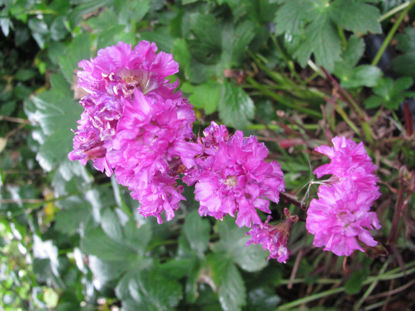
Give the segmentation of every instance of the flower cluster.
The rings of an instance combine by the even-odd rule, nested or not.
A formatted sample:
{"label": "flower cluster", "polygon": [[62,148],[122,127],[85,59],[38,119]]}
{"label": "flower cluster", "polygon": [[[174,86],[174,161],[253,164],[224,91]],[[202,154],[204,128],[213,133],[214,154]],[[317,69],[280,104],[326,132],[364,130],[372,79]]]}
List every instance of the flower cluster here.
{"label": "flower cluster", "polygon": [[262,223],[253,225],[250,231],[246,233],[252,237],[247,243],[247,245],[254,244],[262,244],[264,250],[268,250],[270,254],[268,260],[272,258],[276,259],[279,263],[285,263],[288,258],[290,253],[286,246],[289,236],[290,231],[292,224],[298,222],[298,216],[290,215],[288,209],[284,209],[284,213],[286,217],[285,221],[279,224],[274,226],[269,224],[270,215],[267,220],[263,225]]}
{"label": "flower cluster", "polygon": [[[132,197],[140,202],[140,213],[145,216],[155,216],[160,224],[164,218],[171,221],[183,198],[183,186],[178,183],[179,179],[189,186],[195,186],[195,199],[200,202],[199,215],[222,219],[226,214],[235,217],[237,225],[251,228],[247,234],[252,238],[247,244],[260,244],[271,253],[269,258],[274,258],[280,262],[286,262],[290,253],[286,246],[291,226],[299,219],[284,209],[286,220],[276,225],[269,224],[270,217],[263,223],[258,211],[271,215],[270,201],[278,203],[280,192],[284,190],[283,173],[277,161],[265,162],[269,150],[253,136],[245,137],[240,130],[230,135],[226,127],[213,122],[203,132],[203,137],[194,137],[192,130],[195,114],[190,104],[176,88],[179,82],[171,83],[167,77],[178,72],[178,65],[170,54],[157,51],[157,45],[142,40],[135,48],[123,43],[100,50],[94,59],[79,62],[78,85],[88,93],[79,101],[84,109],[73,140],[73,151],[67,156],[72,160],[79,160],[84,166],[90,159],[95,168],[110,176],[114,174],[118,182],[129,189]],[[367,230],[380,227],[375,213],[370,211],[370,206],[380,195],[376,183],[375,168],[362,145],[342,137],[335,137],[333,141],[333,147],[321,146],[315,150],[330,157],[331,162],[316,169],[315,174],[319,177],[331,173],[331,183],[320,187],[317,199],[312,200],[307,215],[306,226],[309,232],[315,235],[314,245],[322,246],[338,255],[349,255],[356,249],[363,250],[358,241],[370,246],[377,245]]]}
{"label": "flower cluster", "polygon": [[213,122],[204,132],[204,137],[200,139],[199,144],[201,152],[195,159],[195,163],[192,170],[190,170],[184,180],[189,186],[195,182],[195,199],[200,202],[199,213],[221,219],[227,214],[233,217],[236,215],[236,225],[241,226],[251,227],[251,224],[261,224],[261,220],[257,213],[257,209],[265,213],[271,214],[269,207],[270,200],[277,203],[279,199],[279,192],[284,190],[283,174],[279,164],[274,161],[268,163],[264,161],[269,152],[263,143],[259,143],[254,136],[244,137],[242,131],[236,131],[234,135],[230,136],[226,128]]}
{"label": "flower cluster", "polygon": [[170,83],[167,77],[178,72],[178,65],[173,59],[172,55],[162,52],[157,53],[157,45],[142,40],[133,50],[130,45],[123,43],[100,50],[94,59],[81,61],[78,66],[84,70],[78,72],[78,86],[84,89],[88,94],[79,101],[85,109],[78,124],[73,143],[74,150],[68,155],[71,160],[79,160],[83,165],[91,159],[94,167],[110,176],[114,173],[119,183],[128,187],[132,196],[140,202],[140,213],[146,216],[153,215],[162,223],[161,213],[165,212],[167,221],[172,219],[180,201],[184,199],[181,193],[183,189],[177,183],[181,158],[187,156],[186,152],[177,147],[193,138],[192,127],[195,117],[191,105],[175,90],[177,83]]}
{"label": "flower cluster", "polygon": [[310,204],[307,213],[306,228],[311,234],[315,235],[313,244],[318,247],[324,246],[324,250],[331,251],[339,256],[350,256],[354,250],[364,251],[359,241],[373,248],[377,243],[367,230],[379,229],[380,225],[375,212],[370,212],[370,208],[373,203],[380,195],[379,189],[376,185],[377,178],[373,172],[376,168],[367,154],[362,143],[357,144],[353,141],[344,137],[335,137],[332,141],[334,147],[320,146],[314,150],[326,155],[331,159],[330,163],[318,167],[314,172],[319,178],[324,175],[329,174],[334,175],[330,183],[320,186],[318,193],[318,199],[313,199]]}
{"label": "flower cluster", "polygon": [[262,223],[256,209],[269,214],[269,200],[278,202],[279,192],[284,189],[283,174],[278,163],[274,162],[269,163],[265,162],[268,152],[267,148],[254,137],[245,138],[240,130],[231,136],[225,127],[213,123],[204,132],[204,137],[196,140],[192,132],[192,126],[195,116],[191,106],[181,93],[175,91],[177,84],[170,83],[167,77],[178,71],[178,64],[173,60],[172,55],[157,51],[156,45],[142,40],[135,48],[123,43],[100,50],[94,59],[81,61],[78,66],[84,70],[78,72],[78,86],[89,93],[79,101],[85,109],[78,124],[73,143],[74,149],[69,155],[70,160],[78,160],[84,165],[91,159],[96,169],[103,171],[110,177],[114,172],[117,182],[129,188],[132,197],[140,202],[140,213],[145,216],[155,216],[161,224],[163,212],[167,221],[172,219],[181,201],[185,199],[182,194],[184,188],[177,183],[179,178],[189,185],[195,184],[195,197],[200,203],[199,213],[221,219],[227,214],[236,217],[236,223],[240,226],[249,226]]}

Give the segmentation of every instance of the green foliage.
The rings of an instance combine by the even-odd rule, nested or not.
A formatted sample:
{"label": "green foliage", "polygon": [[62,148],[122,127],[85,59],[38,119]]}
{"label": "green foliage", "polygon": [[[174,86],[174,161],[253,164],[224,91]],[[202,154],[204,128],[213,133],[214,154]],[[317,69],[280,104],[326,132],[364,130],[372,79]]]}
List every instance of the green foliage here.
{"label": "green foliage", "polygon": [[312,54],[313,54],[317,64],[326,68],[329,72],[333,71],[335,62],[340,60],[342,45],[340,33],[344,29],[353,32],[354,34],[379,33],[381,29],[378,19],[380,17],[379,10],[374,6],[359,0],[320,0],[316,1],[308,0],[294,0],[290,1],[283,1],[282,5],[278,10],[275,17],[276,29],[276,34],[288,34],[294,38],[298,38],[298,43],[295,48],[293,55],[299,62],[304,67]]}
{"label": "green foliage", "polygon": [[393,59],[392,64],[394,71],[401,75],[406,76],[415,77],[415,49],[414,51],[415,43],[415,27],[407,27],[404,34],[397,35],[397,39],[399,43],[397,47],[402,53],[402,54]]}
{"label": "green foliage", "polygon": [[[360,256],[351,257],[347,262],[355,271],[346,279],[339,260],[311,246],[312,240],[301,221],[292,227],[289,245],[292,255],[286,266],[266,259],[268,253],[259,245],[247,245],[247,228],[239,228],[231,216],[219,221],[198,215],[198,207],[189,188],[184,189],[186,198],[172,221],[161,225],[138,214],[138,205],[116,181],[66,158],[72,147],[72,140],[82,108],[74,97],[80,94],[74,78],[80,60],[94,57],[99,49],[123,41],[134,45],[139,40],[155,41],[161,51],[172,53],[180,65],[180,88],[196,109],[195,133],[217,118],[227,126],[244,130],[246,135],[256,135],[268,143],[269,160],[278,160],[283,170],[287,193],[308,204],[317,189],[304,187],[313,177],[312,172],[319,160],[310,151],[331,135],[350,134],[350,122],[354,122],[358,140],[364,118],[358,117],[342,104],[344,94],[330,85],[317,66],[323,66],[355,98],[359,109],[363,102],[367,108],[385,107],[371,121],[375,135],[396,132],[376,125],[376,119],[388,115],[383,122],[401,123],[392,110],[396,110],[405,99],[413,97],[415,31],[412,26],[400,27],[396,36],[398,56],[392,59],[392,68],[398,76],[392,80],[377,67],[369,64],[365,36],[375,33],[387,33],[394,23],[390,18],[379,24],[379,17],[403,1],[327,0],[218,0],[214,1],[188,0],[101,1],[93,0],[51,1],[9,0],[0,2],[0,150],[1,154],[0,169],[0,296],[3,310],[112,310],[212,310],[248,311],[285,309],[302,305],[311,310],[335,310],[358,300],[377,276],[379,260]],[[415,165],[412,140],[395,136],[376,136],[373,144],[365,141],[366,148],[377,157],[384,202],[396,202],[396,196],[387,189],[402,190]],[[278,205],[271,205],[273,221],[283,219],[282,210],[285,206],[304,220],[306,212],[282,198]],[[381,220],[384,232],[378,232],[376,239],[386,241],[392,212],[386,209]],[[402,252],[405,265],[413,246],[408,239],[395,245]],[[409,224],[413,219],[413,197],[404,192]],[[326,293],[332,289],[344,288],[345,295],[334,297]],[[389,274],[400,287],[399,269]],[[293,289],[289,291],[284,287],[292,281]],[[344,109],[346,118],[335,113]]]}
{"label": "green foliage", "polygon": [[389,78],[385,78],[380,80],[373,89],[373,93],[377,94],[370,97],[365,101],[366,108],[374,108],[378,107],[382,105],[390,109],[396,110],[405,98],[415,98],[415,92],[405,91],[413,84],[413,80],[408,77],[403,77],[396,80]]}

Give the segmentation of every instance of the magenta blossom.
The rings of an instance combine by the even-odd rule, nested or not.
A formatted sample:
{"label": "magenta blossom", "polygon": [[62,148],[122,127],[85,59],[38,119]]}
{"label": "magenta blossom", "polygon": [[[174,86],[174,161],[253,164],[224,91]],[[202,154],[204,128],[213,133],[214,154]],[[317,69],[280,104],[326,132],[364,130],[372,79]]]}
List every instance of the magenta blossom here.
{"label": "magenta blossom", "polygon": [[327,155],[331,160],[331,162],[323,165],[314,170],[314,174],[320,179],[323,175],[335,175],[339,180],[346,179],[351,179],[361,190],[378,192],[378,187],[375,185],[378,179],[374,173],[376,167],[372,162],[371,158],[367,154],[362,142],[358,144],[351,140],[344,137],[336,137],[332,139],[333,147],[323,145],[316,148],[315,150],[320,153]]}
{"label": "magenta blossom", "polygon": [[78,86],[82,88],[89,93],[97,95],[105,94],[117,97],[129,97],[133,94],[135,89],[139,89],[144,94],[154,91],[165,97],[174,97],[173,90],[177,87],[177,83],[171,86],[166,78],[178,72],[179,66],[174,60],[171,54],[161,52],[157,53],[157,48],[156,44],[145,41],[141,41],[132,49],[131,45],[121,42],[116,45],[99,50],[96,57],[90,60],[82,60],[78,66],[84,70],[77,72],[78,80]]}
{"label": "magenta blossom", "polygon": [[124,100],[124,109],[123,114],[118,123],[116,133],[112,141],[112,148],[108,155],[108,159],[115,171],[115,175],[119,183],[126,186],[132,191],[131,195],[141,203],[140,212],[145,216],[153,215],[161,222],[161,213],[165,211],[167,220],[171,220],[180,203],[184,198],[181,194],[182,188],[177,186],[176,180],[178,179],[181,165],[181,158],[187,158],[186,150],[176,148],[176,145],[184,144],[193,137],[191,127],[195,117],[192,109],[187,100],[181,98],[175,99],[164,99],[155,93],[144,95],[140,90],[135,89],[133,101]]}
{"label": "magenta blossom", "polygon": [[221,220],[227,213],[233,217],[237,214],[236,225],[250,227],[252,223],[257,224],[262,223],[256,211],[258,209],[269,214],[269,201],[278,202],[279,198],[279,192],[284,190],[283,174],[277,162],[268,163],[264,161],[268,154],[268,151],[264,144],[258,142],[254,136],[244,138],[242,131],[237,131],[233,136],[229,136],[225,128],[213,122],[204,132],[205,138],[200,139],[205,152],[195,160],[195,167],[184,180],[189,184],[196,182],[195,189],[195,199],[200,202],[199,214],[203,216],[208,215]]}
{"label": "magenta blossom", "polygon": [[247,246],[251,244],[261,244],[264,250],[268,250],[270,254],[268,260],[272,258],[276,260],[281,263],[285,263],[288,258],[290,254],[289,250],[287,248],[287,244],[291,227],[294,222],[295,224],[298,220],[298,216],[290,215],[288,209],[285,209],[284,212],[287,218],[285,221],[277,225],[270,225],[269,222],[272,217],[269,216],[264,224],[254,224],[251,229],[246,233],[252,237],[247,243]]}
{"label": "magenta blossom", "polygon": [[96,98],[88,95],[81,99],[80,103],[85,109],[81,116],[78,125],[73,142],[73,150],[68,156],[71,161],[78,160],[84,165],[90,160],[92,160],[94,167],[100,171],[104,171],[110,177],[112,173],[112,168],[107,159],[107,151],[111,149],[112,139],[115,134],[117,124],[122,112],[122,106],[119,101],[107,96],[103,96]]}
{"label": "magenta blossom", "polygon": [[311,202],[307,212],[306,227],[311,234],[315,235],[313,245],[317,247],[324,247],[324,251],[331,251],[339,256],[350,256],[354,250],[364,251],[359,242],[363,243],[371,247],[375,246],[377,243],[367,230],[379,229],[380,225],[376,213],[370,211],[370,206],[379,196],[378,192],[361,191],[358,185],[349,180],[320,186],[318,193],[319,199],[313,199]]}

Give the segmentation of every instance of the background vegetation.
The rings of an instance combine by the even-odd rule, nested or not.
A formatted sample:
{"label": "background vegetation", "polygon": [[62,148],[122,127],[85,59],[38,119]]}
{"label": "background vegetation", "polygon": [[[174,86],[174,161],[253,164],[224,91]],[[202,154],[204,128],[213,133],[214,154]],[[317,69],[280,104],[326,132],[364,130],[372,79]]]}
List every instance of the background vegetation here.
{"label": "background vegetation", "polygon": [[[415,169],[414,102],[415,53],[414,1],[384,0],[213,0],[148,0],[132,1],[110,0],[0,0],[0,178],[0,297],[3,310],[230,310],[414,310]],[[213,119],[256,136],[271,148],[270,158],[279,161],[285,174],[286,192],[278,206],[273,206],[273,217],[283,219],[282,211],[285,206],[304,220],[306,206],[317,190],[314,185],[306,196],[307,184],[314,179],[312,169],[321,164],[321,157],[311,150],[338,135],[353,136],[363,143],[378,167],[382,196],[374,206],[382,225],[375,237],[380,243],[377,247],[344,259],[312,247],[312,236],[305,234],[304,221],[294,225],[289,244],[292,254],[286,265],[266,261],[267,254],[258,246],[244,246],[249,237],[228,218],[221,222],[197,216],[197,205],[191,198],[191,189],[187,189],[189,198],[173,221],[159,225],[152,218],[144,219],[136,211],[138,204],[112,179],[66,159],[72,147],[73,130],[81,111],[74,73],[79,60],[93,57],[98,49],[123,41],[134,44],[139,40],[155,41],[161,50],[172,53],[180,65],[181,88],[197,111],[196,133]]]}

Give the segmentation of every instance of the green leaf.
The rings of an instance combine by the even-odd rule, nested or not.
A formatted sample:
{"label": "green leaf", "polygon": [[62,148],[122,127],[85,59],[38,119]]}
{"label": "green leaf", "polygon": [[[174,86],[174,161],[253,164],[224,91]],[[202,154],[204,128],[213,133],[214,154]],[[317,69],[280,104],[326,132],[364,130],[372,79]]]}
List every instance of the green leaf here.
{"label": "green leaf", "polygon": [[349,40],[347,44],[347,48],[346,49],[342,55],[342,62],[346,64],[350,67],[353,67],[358,63],[362,56],[364,52],[365,48],[365,44],[363,39],[356,36],[352,36]]}
{"label": "green leaf", "polygon": [[249,120],[254,117],[254,105],[252,100],[245,92],[242,88],[236,86],[229,82],[225,81],[222,90],[221,96],[218,104],[219,114],[224,123],[235,128],[245,128],[249,124]]}
{"label": "green leaf", "polygon": [[91,55],[91,44],[90,42],[91,38],[90,34],[86,33],[74,38],[71,43],[67,48],[64,54],[60,57],[59,64],[61,68],[63,74],[69,84],[72,84],[75,70],[77,70],[78,66],[78,62],[84,59],[89,59]]}
{"label": "green leaf", "polygon": [[124,228],[125,244],[136,250],[142,257],[145,253],[148,245],[151,239],[152,235],[151,224],[143,224],[138,227],[136,222],[134,219],[130,219],[125,225]]}
{"label": "green leaf", "polygon": [[98,257],[103,260],[114,261],[121,261],[126,260],[129,258],[135,258],[138,256],[135,250],[108,237],[105,233],[101,228],[95,228],[85,233],[85,235],[81,241],[81,249],[85,252],[89,254],[94,255]]}
{"label": "green leaf", "polygon": [[312,20],[316,17],[317,13],[314,9],[313,0],[293,0],[287,1],[278,9],[274,21],[276,24],[276,29],[275,27],[276,34],[286,34],[293,35],[301,33],[306,22]]}
{"label": "green leaf", "polygon": [[401,75],[415,77],[415,51],[411,52],[409,52],[398,56],[392,60],[392,67],[395,72]]}
{"label": "green leaf", "polygon": [[93,273],[95,278],[100,281],[101,285],[109,281],[118,279],[129,267],[124,260],[120,261],[105,261],[95,256],[89,256],[89,267]]}
{"label": "green leaf", "polygon": [[82,110],[80,105],[75,102],[72,98],[73,96],[69,85],[61,74],[56,74],[51,77],[52,89],[42,93],[30,100],[26,101],[25,106],[25,111],[29,119],[35,124],[39,124],[45,137],[42,138],[42,144],[37,155],[37,159],[44,169],[49,171],[64,161],[67,161],[67,154],[72,150],[72,140],[71,129],[76,128],[76,122],[79,118]]}
{"label": "green leaf", "polygon": [[187,97],[192,105],[197,108],[204,109],[206,114],[210,114],[216,111],[219,100],[221,95],[222,87],[221,85],[214,81],[209,81],[199,85],[194,86],[189,83],[184,83],[181,89],[185,93],[191,94]]}
{"label": "green leaf", "polygon": [[380,13],[378,9],[374,6],[366,4],[360,0],[335,0],[330,7],[330,11],[333,22],[345,29],[351,31],[355,33],[364,34],[368,32],[377,33],[381,33],[382,29],[378,20],[380,17]]}
{"label": "green leaf", "polygon": [[341,85],[345,88],[354,88],[363,86],[370,87],[375,86],[382,75],[382,71],[378,67],[374,66],[366,65],[362,65],[352,69],[348,74],[339,76],[341,80]]}
{"label": "green leaf", "polygon": [[222,40],[223,52],[221,58],[221,62],[223,67],[230,68],[234,66],[239,66],[245,53],[245,52],[255,35],[255,27],[254,23],[248,20],[246,20],[235,26],[229,23],[222,31]]}
{"label": "green leaf", "polygon": [[376,108],[382,105],[384,101],[382,97],[378,96],[372,96],[365,100],[365,106],[367,109],[371,109]]}
{"label": "green leaf", "polygon": [[14,77],[16,80],[23,81],[27,81],[35,77],[37,72],[31,69],[26,69],[20,68],[16,73]]}
{"label": "green leaf", "polygon": [[189,242],[191,248],[196,251],[199,256],[203,256],[204,252],[207,250],[210,236],[210,225],[208,219],[202,219],[197,210],[194,210],[187,215],[184,223],[183,230],[185,236]]}
{"label": "green leaf", "polygon": [[106,235],[112,239],[113,240],[121,243],[124,239],[122,229],[117,216],[111,209],[105,209],[105,210],[101,216],[101,226]]}
{"label": "green leaf", "polygon": [[214,64],[218,62],[220,57],[222,48],[221,37],[221,29],[216,18],[212,15],[193,14],[191,17],[191,31],[195,38],[188,40],[189,44],[190,51],[192,55],[195,59],[201,63],[206,64]]}
{"label": "green leaf", "polygon": [[134,278],[130,279],[128,286],[131,296],[137,304],[137,310],[148,311],[170,311],[178,304],[182,296],[181,285],[176,281],[166,277],[157,270],[150,271],[144,271],[139,274],[136,274]]}
{"label": "green leaf", "polygon": [[91,215],[91,208],[88,202],[86,202],[77,196],[73,196],[59,202],[59,206],[60,205],[64,206],[64,209],[60,210],[55,216],[56,225],[55,226],[56,230],[60,231],[66,234],[71,235],[75,234],[80,226],[85,223],[90,219]]}
{"label": "green leaf", "polygon": [[213,251],[219,253],[221,252],[226,254],[233,262],[237,264],[243,269],[250,272],[259,271],[267,265],[266,254],[260,245],[252,245],[246,246],[246,243],[251,239],[246,235],[247,229],[245,228],[241,228],[236,225],[233,218],[225,217],[223,221],[217,225],[217,230],[219,234],[220,238],[219,242],[213,246]]}
{"label": "green leaf", "polygon": [[175,39],[172,51],[175,60],[179,63],[181,72],[182,71],[183,72],[187,80],[188,79],[190,75],[191,55],[186,41],[183,39]]}
{"label": "green leaf", "polygon": [[398,42],[397,48],[401,51],[404,52],[413,52],[415,49],[415,27],[407,27],[405,30],[404,34],[399,34],[395,37]]}
{"label": "green leaf", "polygon": [[231,260],[222,254],[218,253],[216,254],[209,254],[207,258],[208,262],[216,288],[222,308],[226,311],[239,311],[246,303],[246,292],[243,280],[238,270]]}
{"label": "green leaf", "polygon": [[367,108],[372,108],[384,104],[387,108],[392,109],[397,109],[406,97],[412,97],[414,96],[412,92],[405,92],[413,83],[412,79],[408,77],[404,77],[394,80],[390,78],[386,78],[380,79],[377,85],[373,89],[374,93],[378,96],[373,96],[368,99],[365,103]]}
{"label": "green leaf", "polygon": [[345,286],[345,292],[349,294],[355,294],[359,293],[363,285],[363,283],[366,278],[367,274],[363,271],[354,271],[350,278],[346,281]]}
{"label": "green leaf", "polygon": [[114,3],[115,10],[117,11],[118,15],[119,22],[123,24],[128,24],[132,21],[136,23],[142,19],[146,15],[150,8],[150,0],[143,0],[139,1],[131,0],[115,0]]}
{"label": "green leaf", "polygon": [[274,290],[268,287],[259,287],[249,291],[248,296],[248,304],[247,309],[250,311],[271,311],[275,310],[275,306],[281,301],[280,297],[275,294]]}
{"label": "green leaf", "polygon": [[329,18],[327,14],[322,14],[319,18],[310,23],[305,30],[305,41],[300,46],[298,50],[294,54],[294,58],[295,56],[303,67],[308,60],[311,53],[313,53],[317,64],[326,68],[329,72],[333,71],[335,62],[340,59],[341,49],[341,43],[334,25]]}

